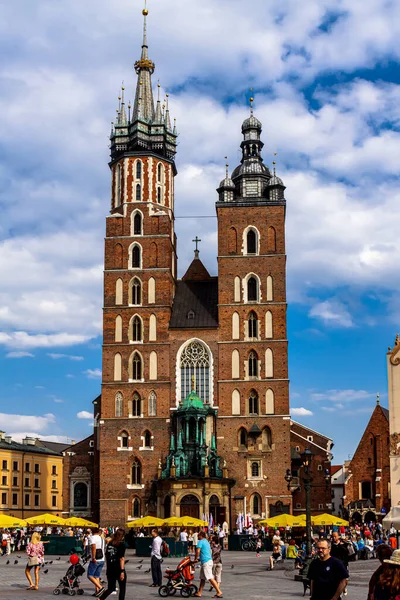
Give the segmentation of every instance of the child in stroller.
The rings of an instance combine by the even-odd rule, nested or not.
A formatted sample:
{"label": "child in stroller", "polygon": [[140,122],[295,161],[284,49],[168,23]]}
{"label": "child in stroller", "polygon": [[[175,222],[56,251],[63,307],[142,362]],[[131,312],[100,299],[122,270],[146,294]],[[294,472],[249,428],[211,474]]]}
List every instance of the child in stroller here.
{"label": "child in stroller", "polygon": [[178,589],[181,596],[187,598],[196,593],[197,593],[198,589],[196,585],[192,583],[194,578],[194,564],[189,556],[182,559],[175,570],[167,569],[164,576],[168,579],[167,583],[159,588],[159,596],[164,597],[175,594]]}
{"label": "child in stroller", "polygon": [[79,556],[75,554],[72,554],[69,559],[71,564],[67,571],[65,575],[60,581],[58,585],[53,591],[53,595],[59,595],[60,593],[71,596],[78,595],[82,595],[85,591],[79,587],[80,582],[79,577],[86,571],[80,562]]}

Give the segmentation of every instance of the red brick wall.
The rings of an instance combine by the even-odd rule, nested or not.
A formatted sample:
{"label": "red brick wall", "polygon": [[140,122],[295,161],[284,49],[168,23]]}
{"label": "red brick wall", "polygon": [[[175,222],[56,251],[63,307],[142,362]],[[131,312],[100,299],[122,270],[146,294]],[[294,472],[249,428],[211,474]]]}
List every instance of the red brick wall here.
{"label": "red brick wall", "polygon": [[[70,487],[71,476],[76,467],[85,467],[91,475],[91,495],[92,501],[96,496],[97,492],[94,479],[95,465],[94,446],[89,443],[94,441],[94,434],[66,449],[64,453],[63,465],[63,513],[69,513],[71,502],[71,485]],[[91,515],[93,518],[93,507],[92,505]]]}

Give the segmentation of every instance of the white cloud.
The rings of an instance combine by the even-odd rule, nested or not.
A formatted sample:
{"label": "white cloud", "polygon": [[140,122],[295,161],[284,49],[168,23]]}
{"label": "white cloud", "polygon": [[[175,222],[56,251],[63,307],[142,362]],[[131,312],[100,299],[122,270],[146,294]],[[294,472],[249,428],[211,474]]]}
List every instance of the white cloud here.
{"label": "white cloud", "polygon": [[295,416],[312,416],[313,414],[313,412],[303,407],[292,407],[291,410],[291,414]]}
{"label": "white cloud", "polygon": [[25,437],[29,437],[38,438],[45,441],[62,443],[71,444],[71,438],[67,436],[63,435],[44,435],[37,431],[36,432],[28,431],[18,431],[11,434],[12,439],[20,443]]}
{"label": "white cloud", "polygon": [[23,351],[11,351],[13,352],[9,352],[6,354],[6,358],[19,358],[30,357],[34,357],[35,355],[29,352]]}
{"label": "white cloud", "polygon": [[34,432],[38,432],[42,433],[55,423],[56,419],[54,415],[50,413],[42,416],[32,415],[25,415],[0,413],[0,422],[3,430],[4,430],[10,435],[14,436],[19,431],[23,431],[27,432],[27,435],[35,437]]}
{"label": "white cloud", "polygon": [[91,337],[78,334],[69,334],[65,333],[53,334],[31,334],[21,331],[8,333],[0,332],[0,344],[3,344],[8,347],[21,348],[46,348],[56,346],[69,346],[79,344],[84,342]]}
{"label": "white cloud", "polygon": [[56,359],[61,359],[65,358],[74,361],[79,361],[84,360],[84,357],[82,356],[70,355],[66,354],[54,353],[49,353],[46,355],[53,359],[58,360]]}
{"label": "white cloud", "polygon": [[87,411],[81,411],[77,413],[77,417],[80,419],[93,419],[93,413],[91,413]]}
{"label": "white cloud", "polygon": [[64,401],[62,399],[58,398],[53,398],[53,402],[59,404],[63,403]]}
{"label": "white cloud", "polygon": [[34,387],[36,388],[34,389],[45,389],[45,387],[40,385],[38,385]]}
{"label": "white cloud", "polygon": [[310,317],[319,319],[329,326],[338,326],[346,328],[354,327],[354,324],[352,318],[347,308],[336,299],[332,299],[317,303],[313,306],[309,312]]}
{"label": "white cloud", "polygon": [[[376,393],[372,393],[365,390],[359,390],[347,389],[341,390],[333,389],[322,393],[312,393],[311,398],[315,401],[327,400],[332,401],[338,403],[335,408],[343,408],[343,403],[356,401],[367,400],[376,397]],[[324,410],[328,410],[325,407]]]}
{"label": "white cloud", "polygon": [[97,369],[88,369],[83,373],[90,379],[94,379],[101,378],[102,374],[102,373],[101,369],[95,368]]}

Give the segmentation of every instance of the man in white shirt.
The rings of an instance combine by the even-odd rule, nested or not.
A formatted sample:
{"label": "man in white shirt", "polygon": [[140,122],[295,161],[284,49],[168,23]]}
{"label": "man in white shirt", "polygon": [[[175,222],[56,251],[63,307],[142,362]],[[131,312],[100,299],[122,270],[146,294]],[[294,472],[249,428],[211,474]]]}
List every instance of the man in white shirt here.
{"label": "man in white shirt", "polygon": [[222,551],[224,547],[225,531],[221,528],[219,531],[218,536],[219,544],[221,548]]}
{"label": "man in white shirt", "polygon": [[180,541],[183,542],[187,542],[188,536],[187,532],[185,527],[180,533]]}
{"label": "man in white shirt", "polygon": [[162,576],[161,567],[162,557],[161,553],[162,545],[162,540],[158,533],[158,529],[154,528],[151,533],[153,539],[151,553],[151,566],[152,578],[153,582],[149,587],[160,587],[162,584]]}
{"label": "man in white shirt", "polygon": [[95,594],[98,598],[105,590],[101,583],[100,578],[102,570],[104,566],[105,552],[105,540],[101,537],[99,528],[92,527],[92,534],[89,538],[88,542],[91,559],[87,571],[88,579],[96,586]]}

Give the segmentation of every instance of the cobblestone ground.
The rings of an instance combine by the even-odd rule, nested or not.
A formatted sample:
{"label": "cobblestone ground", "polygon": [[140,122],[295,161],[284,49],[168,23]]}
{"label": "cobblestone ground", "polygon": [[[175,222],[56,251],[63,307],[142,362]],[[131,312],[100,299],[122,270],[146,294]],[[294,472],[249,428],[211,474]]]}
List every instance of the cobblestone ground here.
{"label": "cobblestone ground", "polygon": [[[250,600],[263,600],[267,598],[285,600],[303,597],[303,584],[293,581],[293,572],[277,570],[268,573],[266,569],[268,554],[264,553],[257,559],[253,553],[225,551],[223,555],[222,589],[225,597],[234,600],[242,600],[246,597]],[[41,573],[39,592],[26,591],[27,583],[24,573],[25,557],[19,558],[14,554],[9,557],[0,557],[0,600],[32,599],[32,596],[40,599],[52,597],[53,590],[68,568],[67,557],[47,556],[45,560],[54,562],[46,566],[48,573]],[[126,557],[129,561],[126,568],[128,581],[126,600],[141,599],[147,600],[159,598],[157,590],[148,587],[151,582],[150,573],[145,573],[150,567],[150,558],[145,558],[141,564],[132,551],[128,550]],[[367,561],[360,561],[350,564],[350,581],[347,600],[365,600],[367,596],[367,585],[372,572],[378,567],[378,561],[374,559]],[[81,586],[84,591],[84,596],[92,596],[93,588],[84,573],[81,579]],[[168,558],[163,565],[163,569],[176,567],[180,559]],[[207,600],[213,596],[206,585],[203,597]],[[196,570],[195,582],[198,583],[199,576]],[[18,565],[13,563],[18,559]],[[119,596],[110,596],[111,599]]]}

